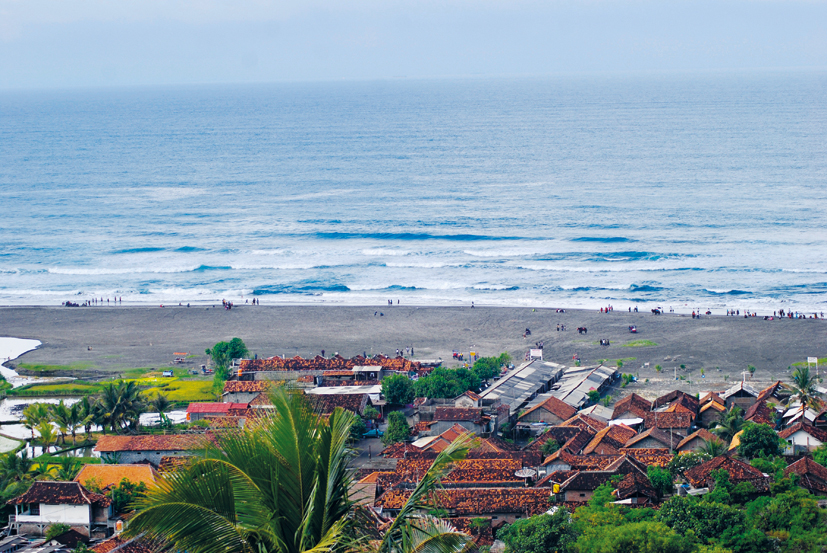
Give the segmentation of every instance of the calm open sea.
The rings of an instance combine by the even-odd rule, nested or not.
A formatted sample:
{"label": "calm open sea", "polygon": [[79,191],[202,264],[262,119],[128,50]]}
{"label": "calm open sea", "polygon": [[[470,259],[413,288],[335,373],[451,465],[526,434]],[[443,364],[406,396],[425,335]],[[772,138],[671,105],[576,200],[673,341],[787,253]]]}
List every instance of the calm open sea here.
{"label": "calm open sea", "polygon": [[827,292],[827,73],[777,73],[366,82],[22,92],[0,92],[0,304],[53,304],[101,296],[151,304],[260,298],[262,302],[381,304],[392,298],[406,304],[468,303],[537,306],[678,307],[824,310]]}

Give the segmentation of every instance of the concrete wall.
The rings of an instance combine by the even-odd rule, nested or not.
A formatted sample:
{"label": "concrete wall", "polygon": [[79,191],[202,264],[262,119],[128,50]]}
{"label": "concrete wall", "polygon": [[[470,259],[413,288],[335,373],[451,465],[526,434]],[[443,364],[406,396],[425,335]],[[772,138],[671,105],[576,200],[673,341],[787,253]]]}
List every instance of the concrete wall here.
{"label": "concrete wall", "polygon": [[430,427],[430,435],[434,436],[445,432],[455,424],[458,424],[469,431],[478,434],[488,432],[488,430],[485,425],[477,425],[469,421],[438,421]]}
{"label": "concrete wall", "polygon": [[[639,449],[652,448],[660,448],[669,447],[668,443],[664,445],[660,442],[651,438],[647,438],[643,440],[638,442],[630,447]],[[674,447],[678,444],[682,438],[676,436],[674,443]]]}
{"label": "concrete wall", "polygon": [[743,411],[747,411],[756,401],[756,398],[751,396],[745,397],[739,397],[731,396],[725,400],[725,405],[728,410],[731,409],[732,405],[738,405]]}
{"label": "concrete wall", "polygon": [[259,394],[267,392],[234,392],[223,395],[222,402],[227,403],[248,403],[254,400]]}
{"label": "concrete wall", "polygon": [[91,510],[90,505],[54,505],[40,504],[40,515],[17,515],[17,521],[23,523],[27,522],[52,524],[55,523],[78,524],[89,524],[91,520]]}
{"label": "concrete wall", "polygon": [[697,420],[698,425],[707,428],[711,426],[713,422],[718,422],[723,414],[713,409],[707,409],[706,411],[700,414]]}

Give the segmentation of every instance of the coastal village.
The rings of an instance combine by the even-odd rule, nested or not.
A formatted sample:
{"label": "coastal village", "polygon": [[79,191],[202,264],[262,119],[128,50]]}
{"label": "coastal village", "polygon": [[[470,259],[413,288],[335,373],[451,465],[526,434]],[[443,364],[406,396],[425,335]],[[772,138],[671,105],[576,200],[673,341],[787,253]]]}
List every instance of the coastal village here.
{"label": "coastal village", "polygon": [[207,446],[275,414],[273,392],[280,389],[303,396],[315,415],[325,419],[342,410],[355,414],[356,423],[351,434],[348,495],[379,536],[399,516],[436,459],[456,441],[470,440],[466,457],[453,462],[421,513],[438,517],[471,538],[471,548],[484,551],[516,548],[504,540],[511,524],[564,509],[570,514],[602,497],[624,509],[658,511],[678,498],[739,497],[741,504],[794,488],[810,495],[822,522],[827,508],[827,410],[820,398],[827,392],[807,367],[799,368],[793,381],[755,387],[747,374],[727,388],[690,394],[676,389],[659,397],[644,397],[634,378],[607,364],[558,363],[542,359],[542,350],[532,350],[516,365],[505,356],[474,361],[495,368],[478,386],[451,397],[416,396],[417,383],[446,370],[437,362],[418,361],[405,356],[232,359],[219,402],[193,402],[186,409],[187,428],[147,432],[138,428],[99,436],[93,449],[103,463],[83,465],[72,479],[63,480],[59,471],[34,480],[26,490],[7,501],[8,521],[0,547],[0,553],[49,553],[89,548],[96,553],[143,553],[158,548],[144,535],[122,537],[132,515],[132,505],[123,499],[124,493],[145,490],[200,456]]}

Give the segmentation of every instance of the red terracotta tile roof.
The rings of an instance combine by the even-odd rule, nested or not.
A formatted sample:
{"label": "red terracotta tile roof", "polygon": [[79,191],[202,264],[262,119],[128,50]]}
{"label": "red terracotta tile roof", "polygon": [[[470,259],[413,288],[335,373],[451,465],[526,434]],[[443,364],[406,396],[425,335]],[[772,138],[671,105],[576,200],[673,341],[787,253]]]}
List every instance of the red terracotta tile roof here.
{"label": "red terracotta tile roof", "polygon": [[563,422],[560,426],[577,426],[584,430],[596,433],[608,426],[608,424],[600,421],[587,415],[579,414]]}
{"label": "red terracotta tile roof", "polygon": [[654,439],[668,448],[673,444],[677,444],[682,437],[681,435],[670,435],[670,433],[657,428],[652,427],[641,433],[633,437],[625,444],[626,448],[632,447],[637,443],[649,438]]}
{"label": "red terracotta tile roof", "polygon": [[700,413],[706,412],[706,411],[711,409],[720,413],[726,412],[726,406],[715,401],[711,401],[703,405],[700,409]]}
{"label": "red terracotta tile roof", "polygon": [[273,381],[226,381],[224,384],[223,393],[242,393],[263,392],[268,390],[273,385]]}
{"label": "red terracotta tile roof", "polygon": [[105,464],[88,464],[83,467],[74,480],[84,486],[88,486],[91,480],[102,490],[119,485],[121,481],[125,479],[136,484],[141,482],[149,487],[154,484],[157,477],[157,473],[151,465],[145,464],[117,464],[113,465]]}
{"label": "red terracotta tile roof", "polygon": [[656,427],[662,429],[686,429],[691,428],[693,416],[688,412],[679,411],[675,412],[649,412],[644,419],[644,426],[646,429]]}
{"label": "red terracotta tile roof", "polygon": [[53,505],[72,505],[95,504],[106,506],[111,505],[111,500],[106,496],[89,491],[78,482],[65,482],[35,481],[25,493],[8,501],[8,504],[16,505],[30,503]]}
{"label": "red terracotta tile roof", "polygon": [[771,426],[775,426],[775,420],[772,411],[763,399],[749,407],[744,416],[745,420],[749,420],[758,424],[767,424]]}
{"label": "red terracotta tile roof", "polygon": [[788,476],[796,473],[799,477],[799,485],[812,491],[822,493],[827,493],[827,468],[819,464],[807,457],[803,457],[790,465],[784,470],[784,476]]}
{"label": "red terracotta tile roof", "polygon": [[382,367],[391,371],[404,372],[414,371],[418,373],[428,373],[431,369],[424,369],[420,363],[399,357],[393,358],[382,356],[377,356],[373,358],[366,358],[359,356],[349,359],[338,356],[330,358],[324,358],[320,356],[311,359],[307,359],[296,356],[292,358],[282,358],[276,357],[268,359],[248,360],[242,360],[239,367],[239,374],[261,371],[298,371],[311,370],[320,371],[351,370],[356,366],[371,366]]}
{"label": "red terracotta tile roof", "polygon": [[553,395],[543,402],[538,404],[524,412],[519,418],[522,418],[531,413],[538,410],[543,410],[554,415],[563,420],[567,420],[575,416],[577,412],[575,408],[569,405],[555,397]]}
{"label": "red terracotta tile roof", "polygon": [[778,433],[779,437],[786,439],[799,431],[805,432],[823,443],[827,443],[827,429],[819,427],[812,426],[803,422],[799,422]]}
{"label": "red terracotta tile roof", "polygon": [[102,436],[93,450],[100,452],[141,451],[168,451],[197,450],[202,449],[207,445],[209,438],[202,434],[173,434],[169,435],[139,435],[135,436],[117,435]]}
{"label": "red terracotta tile roof", "polygon": [[465,396],[473,400],[474,401],[479,401],[481,398],[481,396],[472,391],[468,390],[456,398],[454,399],[458,399],[460,397]]}
{"label": "red terracotta tile roof", "polygon": [[689,408],[695,412],[697,412],[699,408],[699,400],[693,396],[679,390],[675,390],[656,399],[653,403],[652,408],[655,409],[674,402],[678,402]]}
{"label": "red terracotta tile roof", "polygon": [[235,416],[207,416],[202,420],[208,421],[211,429],[218,429],[237,428],[241,427],[245,417]]}
{"label": "red terracotta tile roof", "polygon": [[159,465],[158,473],[165,473],[185,465],[195,458],[192,456],[162,456]]}
{"label": "red terracotta tile roof", "polygon": [[745,481],[751,482],[758,491],[768,491],[771,477],[766,476],[759,470],[747,464],[728,455],[722,455],[685,471],[684,475],[694,488],[708,487],[715,483],[711,473],[715,470],[725,470],[729,476],[729,481],[735,484]]}
{"label": "red terracotta tile roof", "polygon": [[[549,507],[548,499],[550,495],[548,488],[459,488],[443,489],[435,492],[436,500],[435,504],[449,511],[452,515],[465,516],[481,516],[490,514],[509,513],[521,513],[528,516],[545,512]],[[399,490],[395,489],[387,491],[376,501],[375,505],[387,509],[400,509],[408,498],[411,492],[407,490]]]}
{"label": "red terracotta tile roof", "polygon": [[368,404],[369,398],[368,394],[308,394],[307,396],[311,403],[320,414],[331,414],[338,407],[355,413],[360,415]]}
{"label": "red terracotta tile roof", "polygon": [[616,490],[616,495],[617,499],[622,500],[627,498],[641,495],[646,497],[653,501],[658,499],[657,493],[652,486],[647,476],[638,472],[630,472],[619,483]]}
{"label": "red terracotta tile roof", "polygon": [[472,408],[440,407],[435,408],[434,419],[436,421],[467,421],[476,424],[480,424],[482,420],[482,409]]}
{"label": "red terracotta tile roof", "polygon": [[632,393],[619,401],[615,404],[612,419],[618,418],[625,413],[630,412],[634,413],[637,417],[642,418],[651,410],[651,402],[640,396],[634,393]]}
{"label": "red terracotta tile roof", "polygon": [[611,425],[596,434],[588,444],[583,449],[583,454],[590,454],[594,452],[602,454],[615,454],[619,449],[623,447],[627,441],[637,434],[636,431],[624,425]]}
{"label": "red terracotta tile roof", "polygon": [[[456,462],[448,475],[443,479],[443,483],[486,483],[517,482],[521,480],[515,476],[515,472],[522,468],[522,463],[515,459],[464,459]],[[432,464],[432,459],[399,459],[394,473],[389,474],[389,479],[393,485],[401,482],[410,483],[416,483],[423,477]]]}
{"label": "red terracotta tile roof", "polygon": [[538,438],[523,448],[523,449],[530,450],[540,450],[543,444],[550,439],[554,439],[559,443],[564,443],[581,432],[582,430],[576,426],[555,426],[549,428],[546,432],[537,437]]}
{"label": "red terracotta tile roof", "polygon": [[646,466],[654,465],[662,468],[667,466],[675,455],[666,448],[621,448],[619,452],[628,455],[636,460]]}
{"label": "red terracotta tile roof", "polygon": [[757,401],[765,401],[777,396],[778,392],[787,390],[786,386],[779,380],[774,383],[768,387],[761,391],[757,397]]}
{"label": "red terracotta tile roof", "polygon": [[151,553],[159,548],[154,546],[148,541],[141,537],[130,539],[125,539],[119,535],[108,539],[90,548],[94,553],[110,553],[114,551],[117,553]]}
{"label": "red terracotta tile roof", "polygon": [[579,470],[557,470],[559,471],[554,471],[548,474],[536,482],[535,487],[552,487],[553,483],[561,484],[576,474]]}
{"label": "red terracotta tile roof", "polygon": [[227,414],[231,411],[238,410],[246,411],[249,405],[248,403],[190,403],[187,409],[187,413],[193,413],[204,414],[208,413],[215,414]]}
{"label": "red terracotta tile roof", "polygon": [[699,405],[705,406],[709,402],[713,402],[717,403],[721,405],[725,405],[725,400],[721,398],[717,392],[709,392],[699,400]]}
{"label": "red terracotta tile roof", "polygon": [[593,491],[610,480],[616,474],[612,472],[602,471],[578,471],[564,482],[560,484],[560,492],[571,491]]}
{"label": "red terracotta tile roof", "polygon": [[435,421],[420,421],[411,427],[411,436],[415,436],[414,437],[423,432],[427,432],[432,425],[435,424]]}
{"label": "red terracotta tile roof", "polygon": [[713,434],[705,429],[698,429],[698,430],[689,435],[678,443],[674,450],[680,451],[685,446],[697,438],[707,441],[713,441],[719,439]]}

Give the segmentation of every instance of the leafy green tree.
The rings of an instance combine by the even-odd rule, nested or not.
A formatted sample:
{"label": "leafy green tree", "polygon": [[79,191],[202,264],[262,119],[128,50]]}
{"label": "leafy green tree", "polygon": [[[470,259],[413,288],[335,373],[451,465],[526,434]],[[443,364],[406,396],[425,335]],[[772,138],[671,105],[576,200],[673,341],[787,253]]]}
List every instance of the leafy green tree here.
{"label": "leafy green tree", "polygon": [[63,523],[56,523],[47,527],[45,534],[45,539],[48,541],[70,530],[70,525]]}
{"label": "leafy green tree", "polygon": [[780,455],[783,451],[782,446],[783,440],[780,439],[775,431],[768,424],[763,424],[747,423],[744,427],[740,439],[738,450],[739,455],[748,459],[752,459],[759,456],[771,456]]}
{"label": "leafy green tree", "polygon": [[823,444],[816,449],[813,453],[813,460],[823,466],[827,467],[827,444]]}
{"label": "leafy green tree", "polygon": [[367,430],[366,424],[362,418],[356,418],[351,428],[350,433],[350,439],[353,441],[357,441],[361,439],[363,435]]}
{"label": "leafy green tree", "polygon": [[380,412],[372,406],[369,405],[364,408],[362,415],[362,418],[366,420],[378,420],[381,416]]}
{"label": "leafy green tree", "polygon": [[478,390],[481,384],[479,376],[471,370],[465,368],[453,369],[438,367],[427,376],[419,378],[414,385],[415,393],[417,397],[440,398],[453,398],[469,390]]}
{"label": "leafy green tree", "polygon": [[647,469],[647,475],[653,487],[658,494],[659,498],[674,492],[674,478],[672,474],[668,469],[659,467],[655,465],[650,465]]}
{"label": "leafy green tree", "polygon": [[694,546],[694,542],[678,534],[662,522],[645,521],[607,528],[600,526],[588,528],[575,542],[574,551],[578,553],[690,553]]}
{"label": "leafy green tree", "polygon": [[[799,488],[770,498],[761,497],[747,505],[747,517],[754,527],[764,532],[784,532],[790,535],[803,534],[818,528],[823,532],[824,526],[817,502],[809,493]],[[824,534],[821,538],[827,538]]]}
{"label": "leafy green tree", "polygon": [[658,512],[657,519],[682,535],[695,535],[704,542],[718,537],[730,528],[741,529],[745,522],[745,515],[740,509],[724,504],[701,501],[694,497],[685,497],[675,496],[664,503]]}
{"label": "leafy green tree", "polygon": [[213,347],[206,350],[206,354],[211,358],[215,368],[216,375],[222,374],[222,380],[226,380],[228,376],[227,369],[233,359],[249,357],[249,351],[243,341],[239,338],[235,337],[228,342],[223,341],[216,344]]}
{"label": "leafy green tree", "polygon": [[600,398],[600,392],[596,390],[590,390],[587,394],[588,398],[591,403],[596,404],[599,402]]}
{"label": "leafy green tree", "polygon": [[410,437],[410,427],[404,414],[398,411],[393,411],[388,416],[388,425],[382,438],[383,443],[387,445],[404,441]]}
{"label": "leafy green tree", "polygon": [[95,402],[90,400],[88,396],[84,396],[77,404],[79,413],[78,413],[80,425],[84,428],[85,437],[88,441],[95,418]]}
{"label": "leafy green tree", "polygon": [[714,470],[710,473],[714,480],[714,484],[711,491],[707,494],[703,496],[703,500],[709,502],[714,502],[729,505],[733,502],[731,494],[730,496],[730,491],[733,487],[729,480],[729,475],[725,470],[722,469],[718,470]]}
{"label": "leafy green tree", "polygon": [[569,511],[561,507],[555,510],[553,514],[544,514],[518,520],[497,532],[497,537],[506,543],[506,553],[527,553],[565,551],[574,543],[577,537],[577,533],[571,521],[571,515]]}
{"label": "leafy green tree", "polygon": [[758,469],[762,472],[774,476],[777,481],[783,478],[783,472],[787,465],[786,460],[781,456],[770,457],[760,456],[750,460],[750,465]]}
{"label": "leafy green tree", "polygon": [[112,501],[112,508],[115,513],[122,513],[131,511],[134,503],[145,498],[147,489],[146,483],[140,482],[136,484],[124,478],[119,484],[110,491],[107,495]]}
{"label": "leafy green tree", "polygon": [[396,374],[385,377],[382,381],[382,392],[388,402],[392,404],[406,405],[412,403],[414,399],[414,384],[406,375],[400,374]]}
{"label": "leafy green tree", "polygon": [[71,423],[71,416],[69,408],[65,404],[62,398],[57,405],[50,405],[50,411],[51,419],[56,425],[60,434],[60,443],[65,445],[65,441],[66,435],[69,431],[69,427]]}
{"label": "leafy green tree", "polygon": [[473,370],[481,380],[490,380],[500,375],[503,366],[504,366],[511,362],[511,358],[507,353],[503,353],[496,357],[482,357],[476,360],[473,366]]}

